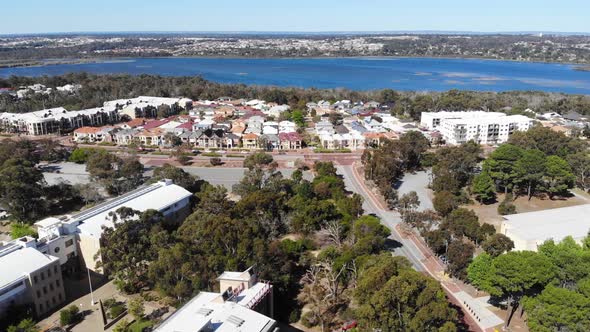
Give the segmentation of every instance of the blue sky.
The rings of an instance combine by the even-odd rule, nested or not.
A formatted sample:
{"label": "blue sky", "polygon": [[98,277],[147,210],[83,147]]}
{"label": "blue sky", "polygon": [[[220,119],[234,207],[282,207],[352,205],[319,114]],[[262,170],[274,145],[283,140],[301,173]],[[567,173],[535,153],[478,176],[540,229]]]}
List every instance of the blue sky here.
{"label": "blue sky", "polygon": [[372,31],[417,30],[473,31],[491,32],[496,31],[539,31],[590,32],[590,0],[357,0],[184,0],[17,0],[0,4],[0,34],[22,33],[98,31]]}

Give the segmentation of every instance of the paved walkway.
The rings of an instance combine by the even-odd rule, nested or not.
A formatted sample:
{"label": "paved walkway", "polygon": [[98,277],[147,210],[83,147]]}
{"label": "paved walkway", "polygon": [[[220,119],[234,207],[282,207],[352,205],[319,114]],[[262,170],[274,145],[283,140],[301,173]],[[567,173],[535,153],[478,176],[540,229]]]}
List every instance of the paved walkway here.
{"label": "paved walkway", "polygon": [[[367,212],[376,214],[381,217],[382,221],[392,232],[392,238],[401,243],[401,247],[394,249],[394,254],[406,256],[417,270],[426,272],[438,281],[454,303],[460,306],[464,313],[468,324],[474,328],[487,332],[499,330],[498,326],[505,322],[490,310],[491,305],[487,304],[487,298],[476,298],[470,295],[463,289],[461,284],[455,281],[445,273],[445,267],[420,238],[412,234],[400,231],[401,220],[398,214],[388,210],[384,207],[381,199],[367,187],[364,180],[354,166],[339,165],[338,170],[344,177],[347,188],[362,195],[365,200],[363,207]],[[424,190],[421,188],[415,188],[416,192]],[[412,190],[410,187],[404,190]]]}

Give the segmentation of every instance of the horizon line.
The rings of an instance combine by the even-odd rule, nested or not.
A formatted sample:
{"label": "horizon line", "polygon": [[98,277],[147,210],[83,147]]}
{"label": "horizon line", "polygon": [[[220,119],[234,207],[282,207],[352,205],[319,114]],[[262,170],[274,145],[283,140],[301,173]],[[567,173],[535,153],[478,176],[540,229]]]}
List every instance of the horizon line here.
{"label": "horizon line", "polygon": [[462,30],[431,30],[354,30],[346,31],[342,30],[330,31],[331,30],[319,31],[273,30],[266,31],[262,30],[202,30],[198,31],[184,30],[150,30],[92,31],[70,31],[42,32],[6,33],[0,33],[0,36],[37,36],[60,35],[98,35],[121,34],[232,34],[236,35],[243,34],[280,34],[303,35],[309,34],[318,35],[383,35],[406,34],[421,34],[425,35],[432,34],[483,35],[515,35],[536,34],[559,35],[565,36],[580,35],[586,36],[590,35],[590,31],[586,32],[563,31],[535,30],[478,31]]}

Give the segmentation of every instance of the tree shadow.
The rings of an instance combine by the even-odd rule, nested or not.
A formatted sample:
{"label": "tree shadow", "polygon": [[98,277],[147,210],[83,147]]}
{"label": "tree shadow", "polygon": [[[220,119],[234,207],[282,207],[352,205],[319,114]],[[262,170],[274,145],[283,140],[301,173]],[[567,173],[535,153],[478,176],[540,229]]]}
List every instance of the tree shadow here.
{"label": "tree shadow", "polygon": [[394,250],[402,247],[403,245],[403,244],[393,239],[389,238],[388,237],[385,241],[385,246],[386,250]]}

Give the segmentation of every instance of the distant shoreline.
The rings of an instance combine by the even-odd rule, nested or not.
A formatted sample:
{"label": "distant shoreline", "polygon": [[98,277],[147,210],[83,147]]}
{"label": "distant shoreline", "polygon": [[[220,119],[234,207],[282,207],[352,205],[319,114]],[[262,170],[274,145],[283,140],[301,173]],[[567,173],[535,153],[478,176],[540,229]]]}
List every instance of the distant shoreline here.
{"label": "distant shoreline", "polygon": [[198,59],[251,59],[255,60],[270,59],[283,59],[287,60],[308,59],[405,59],[409,59],[413,58],[420,59],[475,60],[490,61],[500,61],[524,63],[551,64],[557,64],[573,66],[572,70],[583,71],[590,71],[590,64],[570,62],[550,61],[524,60],[507,59],[486,57],[440,56],[394,56],[386,55],[356,56],[300,56],[280,57],[234,56],[198,55],[188,56],[132,56],[134,57],[125,56],[81,58],[45,59],[23,60],[0,60],[0,69],[11,68],[42,67],[46,66],[70,64],[72,65],[94,63],[103,63],[111,61],[123,61],[135,59],[165,59],[184,58],[189,59],[193,58]]}

